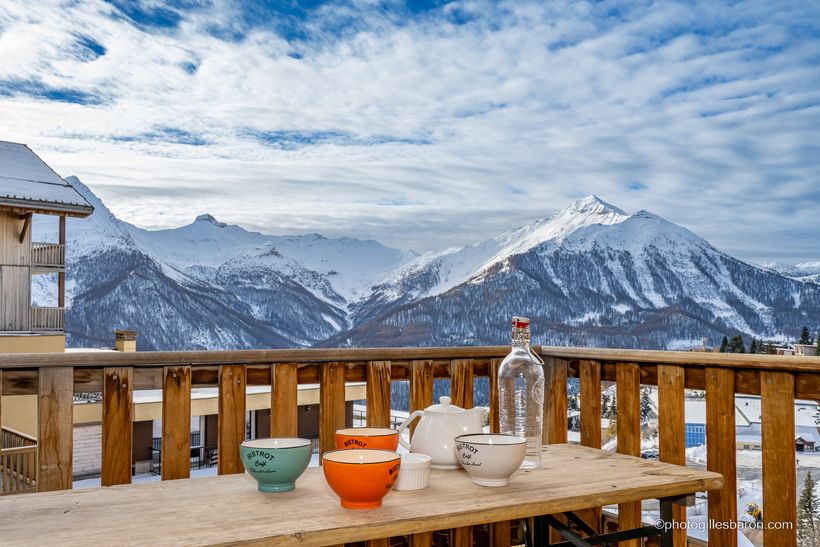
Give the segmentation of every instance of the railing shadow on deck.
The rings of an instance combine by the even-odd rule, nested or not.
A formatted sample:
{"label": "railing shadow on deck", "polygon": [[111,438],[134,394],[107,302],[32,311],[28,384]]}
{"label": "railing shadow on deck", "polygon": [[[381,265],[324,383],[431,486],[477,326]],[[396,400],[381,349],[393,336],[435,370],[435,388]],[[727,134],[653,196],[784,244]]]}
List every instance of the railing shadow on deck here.
{"label": "railing shadow on deck", "polygon": [[[38,394],[39,429],[37,490],[45,491],[71,488],[72,448],[72,403],[74,392],[103,392],[102,485],[130,483],[132,474],[133,390],[162,389],[162,479],[188,478],[190,474],[190,416],[192,387],[219,386],[218,473],[243,473],[238,449],[245,436],[245,386],[271,385],[271,436],[297,435],[297,384],[320,384],[320,451],[332,450],[334,430],[344,427],[345,382],[367,382],[367,424],[373,426],[390,426],[390,382],[404,380],[410,382],[410,411],[433,404],[433,380],[450,378],[453,403],[463,407],[472,407],[474,379],[489,376],[491,429],[498,429],[497,370],[508,346],[445,348],[392,348],[0,355],[0,395]],[[658,386],[658,413],[660,460],[679,465],[685,465],[684,394],[686,389],[704,390],[706,395],[707,469],[724,474],[725,487],[709,494],[709,517],[718,522],[737,522],[734,394],[761,395],[764,524],[766,545],[796,545],[796,529],[766,528],[767,522],[796,522],[796,478],[794,432],[794,399],[820,400],[820,358],[804,357],[552,347],[537,347],[544,359],[549,388],[545,404],[544,437],[546,443],[567,442],[567,379],[580,379],[580,443],[591,447],[601,447],[601,382],[615,382],[618,402],[617,451],[640,456],[640,385]],[[497,522],[474,536],[493,539],[493,545],[510,545],[514,525]],[[736,529],[709,529],[709,543],[722,546],[737,545]],[[633,527],[641,518],[640,503],[619,506],[620,526]],[[461,529],[447,533],[453,545],[471,545],[472,529]],[[601,509],[588,510],[584,516],[595,529],[604,526]],[[408,539],[412,545],[431,545],[432,533]],[[687,542],[682,529],[674,541],[679,547]],[[685,508],[677,508],[676,519],[686,519]]]}

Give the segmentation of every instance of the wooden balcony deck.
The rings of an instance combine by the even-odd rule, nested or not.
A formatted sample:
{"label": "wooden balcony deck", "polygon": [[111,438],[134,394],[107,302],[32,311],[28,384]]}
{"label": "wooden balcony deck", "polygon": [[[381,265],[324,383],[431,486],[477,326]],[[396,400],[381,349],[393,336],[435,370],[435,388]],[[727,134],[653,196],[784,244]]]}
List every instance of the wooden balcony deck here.
{"label": "wooden balcony deck", "polygon": [[[296,387],[303,382],[320,384],[320,450],[332,449],[334,431],[344,425],[344,382],[363,381],[367,384],[367,417],[369,426],[389,425],[391,381],[409,380],[411,411],[432,404],[434,378],[450,379],[454,405],[471,407],[475,378],[489,377],[491,400],[490,425],[495,430],[499,424],[495,391],[498,366],[509,348],[505,347],[336,349],[0,355],[0,395],[39,394],[38,491],[71,489],[72,401],[74,392],[103,392],[102,485],[129,484],[132,474],[131,449],[134,389],[163,389],[163,480],[189,477],[190,387],[219,386],[219,475],[243,472],[237,448],[244,438],[245,385],[271,385],[272,402],[271,436],[291,436],[296,434]],[[640,385],[658,385],[660,461],[681,465],[685,463],[684,418],[684,389],[697,389],[706,391],[707,469],[724,475],[723,487],[709,493],[709,517],[719,522],[737,521],[734,394],[761,395],[764,525],[766,545],[796,545],[796,528],[766,527],[768,523],[796,522],[796,470],[794,436],[794,398],[820,400],[820,358],[804,357],[543,347],[535,349],[545,358],[550,390],[545,404],[544,439],[549,443],[567,442],[567,377],[580,378],[581,445],[601,447],[601,381],[616,381],[618,398],[617,451],[638,456],[640,448]],[[641,516],[639,502],[626,501],[619,506],[619,525],[633,528]],[[736,530],[710,528],[709,543],[730,547],[737,544]],[[511,543],[510,524],[496,523],[491,531],[499,546]],[[452,545],[470,545],[471,530],[459,528],[451,534]],[[603,526],[600,509],[584,515],[595,529]],[[429,545],[432,537],[426,533],[410,540],[412,545]],[[685,531],[680,530],[674,545],[685,545]],[[677,508],[676,519],[685,518],[684,508]]]}
{"label": "wooden balcony deck", "polygon": [[59,332],[64,330],[64,322],[65,312],[63,307],[31,307],[31,330],[35,332]]}
{"label": "wooden balcony deck", "polygon": [[57,273],[64,270],[65,266],[65,245],[57,243],[31,242],[31,266],[34,273]]}

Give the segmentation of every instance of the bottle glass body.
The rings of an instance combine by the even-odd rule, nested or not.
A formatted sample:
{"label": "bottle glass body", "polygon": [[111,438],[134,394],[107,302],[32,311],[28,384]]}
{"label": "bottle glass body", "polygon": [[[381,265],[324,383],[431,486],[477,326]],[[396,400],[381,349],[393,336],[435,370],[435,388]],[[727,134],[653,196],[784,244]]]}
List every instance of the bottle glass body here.
{"label": "bottle glass body", "polygon": [[538,467],[541,463],[544,395],[544,376],[543,363],[529,350],[530,339],[529,328],[513,328],[513,336],[512,351],[503,361],[499,369],[499,377],[500,433],[511,434],[527,439],[526,455],[521,467],[526,468]]}

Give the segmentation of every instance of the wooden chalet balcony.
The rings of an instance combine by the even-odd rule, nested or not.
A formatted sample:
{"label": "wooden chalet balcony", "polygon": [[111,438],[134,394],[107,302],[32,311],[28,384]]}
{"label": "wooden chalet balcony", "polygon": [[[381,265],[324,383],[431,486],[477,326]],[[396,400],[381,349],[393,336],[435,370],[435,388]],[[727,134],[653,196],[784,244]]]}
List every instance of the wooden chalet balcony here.
{"label": "wooden chalet balcony", "polygon": [[31,330],[37,332],[42,332],[53,331],[58,332],[64,330],[64,307],[31,307]]}
{"label": "wooden chalet balcony", "polygon": [[31,242],[31,265],[35,273],[43,273],[58,272],[63,270],[65,266],[65,245],[57,243]]}
{"label": "wooden chalet balcony", "polygon": [[[72,418],[74,393],[103,392],[102,486],[130,483],[132,475],[133,390],[163,389],[163,419],[162,424],[163,480],[189,478],[191,387],[219,387],[218,418],[218,474],[243,473],[238,446],[245,438],[245,387],[251,385],[272,386],[271,436],[295,436],[297,432],[297,384],[310,383],[320,385],[320,451],[333,449],[335,430],[344,426],[345,382],[367,382],[367,425],[388,427],[390,418],[390,386],[392,381],[409,381],[411,411],[433,404],[433,379],[449,379],[453,403],[466,408],[472,406],[475,379],[489,376],[492,430],[498,428],[497,371],[508,347],[329,349],[179,352],[95,353],[0,355],[0,395],[39,394],[39,426],[37,492],[72,488]],[[549,393],[545,401],[544,442],[565,443],[568,437],[567,378],[580,378],[580,443],[592,447],[601,447],[601,395],[603,381],[617,383],[617,451],[633,455],[640,455],[640,385],[658,385],[658,408],[660,460],[685,465],[684,389],[705,390],[706,398],[707,469],[723,474],[723,487],[708,494],[709,517],[719,522],[737,521],[735,394],[761,395],[764,534],[766,546],[796,545],[796,527],[767,527],[768,523],[796,522],[795,399],[820,400],[820,358],[551,347],[534,348],[545,358]],[[471,545],[470,537],[494,537],[493,545],[510,545],[514,524],[494,522],[488,531],[460,529],[452,534],[453,544]],[[737,530],[710,528],[709,543],[721,547],[737,545]],[[619,526],[633,527],[642,517],[638,502],[619,506]],[[432,545],[432,534],[426,532],[409,538],[410,545]],[[593,528],[604,526],[600,508],[585,515]],[[676,531],[675,546],[685,545],[685,530]],[[676,519],[685,519],[685,507],[675,507]],[[582,480],[584,469],[567,469]]]}
{"label": "wooden chalet balcony", "polygon": [[36,492],[36,481],[37,467],[36,463],[37,451],[36,439],[22,433],[3,427],[0,431],[0,495]]}

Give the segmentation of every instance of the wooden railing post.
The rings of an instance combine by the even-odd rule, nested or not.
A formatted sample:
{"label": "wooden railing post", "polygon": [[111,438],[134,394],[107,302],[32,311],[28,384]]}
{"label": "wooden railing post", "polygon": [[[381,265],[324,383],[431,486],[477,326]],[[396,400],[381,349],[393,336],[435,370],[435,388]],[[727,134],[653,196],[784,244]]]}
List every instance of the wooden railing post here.
{"label": "wooden railing post", "polygon": [[[660,461],[682,466],[686,465],[685,450],[685,378],[683,366],[667,365],[658,365],[658,415],[659,451]],[[673,534],[673,541],[674,547],[685,547],[687,542],[687,530],[681,526],[674,529]],[[672,505],[673,517],[676,522],[684,523],[686,519],[686,508],[679,505]]]}
{"label": "wooden railing post", "polygon": [[[455,359],[450,361],[451,392],[452,404],[464,408],[473,408],[473,383],[474,379],[473,368],[473,361],[470,359]],[[472,547],[472,527],[467,527],[456,528],[451,530],[451,540],[450,545],[453,547]]]}
{"label": "wooden railing post", "polygon": [[[543,444],[559,444],[566,443],[568,439],[568,399],[567,388],[568,362],[563,359],[544,356],[546,364],[545,371],[550,371],[550,376],[545,378],[548,389],[546,393],[543,428]],[[563,536],[556,530],[550,528],[550,541],[556,543],[564,540]],[[554,515],[563,522],[567,522],[565,518],[560,515]]]}
{"label": "wooden railing post", "polygon": [[545,358],[551,372],[551,378],[547,379],[548,392],[545,399],[543,444],[557,444],[566,443],[568,438],[568,405],[567,384],[568,364],[566,360],[558,358]]}
{"label": "wooden railing post", "polygon": [[271,437],[296,437],[298,433],[298,381],[297,374],[298,370],[296,364],[280,364],[271,365],[272,388],[271,393],[271,410],[270,433]]}
{"label": "wooden railing post", "polygon": [[391,395],[391,365],[390,361],[372,361],[367,363],[366,404],[366,413],[367,425],[371,427],[390,427]]}
{"label": "wooden railing post", "polygon": [[240,444],[246,439],[246,374],[245,365],[221,365],[219,369],[218,433],[218,453],[217,468],[220,475],[244,472],[239,451]]}
{"label": "wooden railing post", "polygon": [[[579,365],[580,388],[581,426],[581,445],[601,449],[602,406],[601,401],[601,365],[599,361],[585,360],[580,360]],[[601,520],[602,508],[597,508],[583,511],[578,515],[585,520],[590,527],[598,532],[601,532]]]}
{"label": "wooden railing post", "polygon": [[131,483],[132,471],[133,437],[133,367],[103,368],[102,441],[101,486],[108,486]]}
{"label": "wooden railing post", "polygon": [[74,371],[72,367],[41,367],[39,371],[38,394],[38,461],[37,492],[72,489],[73,416],[73,385]]}
{"label": "wooden railing post", "polygon": [[[433,403],[433,363],[429,360],[415,360],[411,362],[410,381],[410,412],[418,410],[422,410]],[[411,436],[415,429],[418,421],[414,421],[410,427]]]}
{"label": "wooden railing post", "polygon": [[345,428],[345,364],[338,362],[329,362],[321,364],[320,381],[320,454],[335,448],[335,430]]}
{"label": "wooden railing post", "polygon": [[489,359],[489,398],[490,411],[489,420],[490,432],[497,433],[500,431],[500,414],[499,391],[499,380],[498,373],[503,359],[497,358]]}
{"label": "wooden railing post", "polygon": [[474,379],[473,368],[473,363],[471,359],[453,359],[450,364],[451,394],[452,404],[464,408],[473,408],[473,383]]}
{"label": "wooden railing post", "polygon": [[723,474],[724,481],[722,489],[708,492],[708,518],[719,525],[710,527],[708,535],[709,543],[729,547],[737,547],[737,530],[732,524],[737,518],[735,398],[735,372],[729,368],[707,367],[705,372],[707,421],[706,426],[707,456],[707,470]]}
{"label": "wooden railing post", "polygon": [[[761,371],[761,401],[763,500],[764,544],[788,547],[797,545],[796,484],[795,445],[794,374],[787,372],[777,372]],[[784,526],[783,523],[791,523],[791,527]]]}
{"label": "wooden railing post", "polygon": [[[641,425],[640,404],[640,366],[636,363],[618,363],[616,370],[617,423],[617,449],[618,453],[634,456],[640,456]],[[618,511],[618,525],[621,530],[636,528],[640,527],[642,514],[640,501],[636,502],[619,504]],[[641,543],[640,539],[620,543],[625,547],[639,547]]]}
{"label": "wooden railing post", "polygon": [[163,370],[161,474],[163,480],[170,480],[190,478],[190,433],[191,411],[191,366],[165,366]]}

